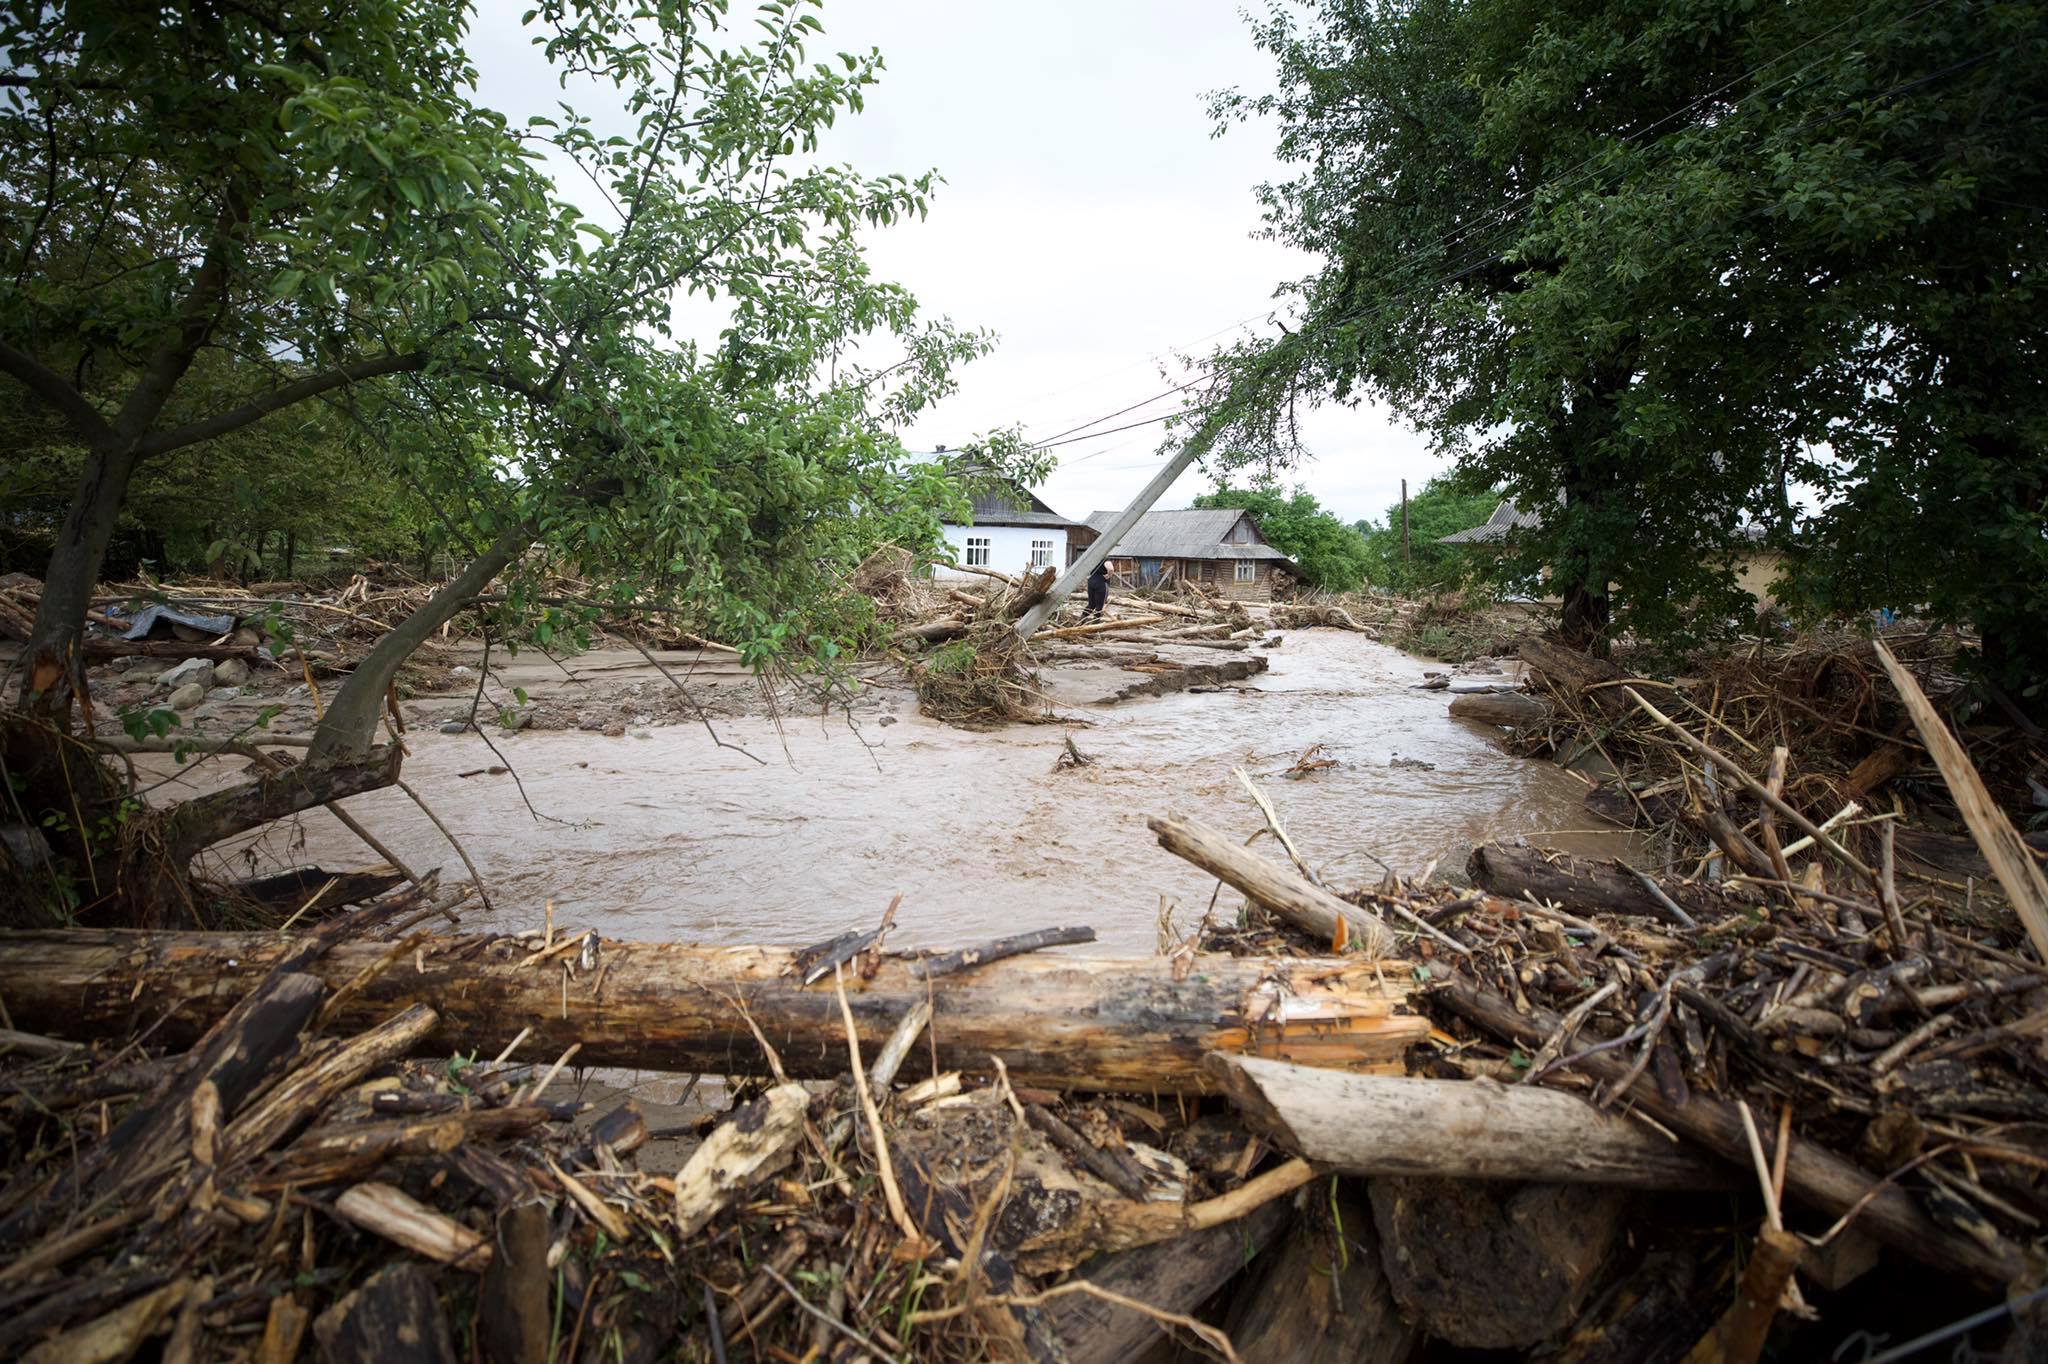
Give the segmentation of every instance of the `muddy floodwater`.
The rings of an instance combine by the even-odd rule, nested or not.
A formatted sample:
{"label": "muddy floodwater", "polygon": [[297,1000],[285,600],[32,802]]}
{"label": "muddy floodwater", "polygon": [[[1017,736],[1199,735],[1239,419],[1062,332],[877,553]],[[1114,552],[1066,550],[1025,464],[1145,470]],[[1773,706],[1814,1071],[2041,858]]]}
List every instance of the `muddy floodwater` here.
{"label": "muddy floodwater", "polygon": [[[1064,669],[1049,676],[1073,723],[966,732],[919,717],[908,693],[885,689],[856,709],[858,731],[844,715],[720,720],[719,735],[755,756],[715,746],[697,725],[664,726],[621,738],[571,730],[497,737],[542,819],[530,816],[510,775],[468,775],[498,762],[479,736],[415,732],[404,775],[471,850],[500,909],[491,927],[531,927],[552,899],[557,925],[631,938],[719,942],[805,942],[871,923],[900,891],[897,945],[952,945],[1053,924],[1092,924],[1106,952],[1150,954],[1165,896],[1186,928],[1207,908],[1216,882],[1159,849],[1144,825],[1148,814],[1183,813],[1245,839],[1263,822],[1232,771],[1243,767],[1269,795],[1304,856],[1336,888],[1378,880],[1381,861],[1411,876],[1433,863],[1455,873],[1475,841],[1525,835],[1586,852],[1620,851],[1619,835],[1588,833],[1582,782],[1548,763],[1506,757],[1480,727],[1447,718],[1445,693],[1413,690],[1427,664],[1352,633],[1290,631],[1265,674],[1242,686],[1095,707],[1086,701],[1133,678],[1111,669]],[[413,866],[463,874],[452,852],[396,791],[351,799],[348,808]],[[365,853],[325,812],[310,813],[296,832],[268,834],[258,867],[287,850],[331,868],[362,865]],[[1316,744],[1338,765],[1298,779],[1280,775]],[[1092,765],[1054,770],[1068,735]]]}

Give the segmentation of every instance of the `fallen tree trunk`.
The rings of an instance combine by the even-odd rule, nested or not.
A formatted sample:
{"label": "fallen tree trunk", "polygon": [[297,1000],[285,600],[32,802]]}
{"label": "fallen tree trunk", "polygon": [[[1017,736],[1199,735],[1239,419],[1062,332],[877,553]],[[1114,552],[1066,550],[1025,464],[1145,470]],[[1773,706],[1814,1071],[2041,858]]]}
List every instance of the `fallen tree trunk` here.
{"label": "fallen tree trunk", "polygon": [[[1879,1240],[1936,1269],[1998,1288],[2013,1282],[2026,1269],[2022,1254],[2008,1243],[1986,1244],[1934,1222],[1909,1192],[1895,1184],[1883,1184],[1825,1148],[1793,1138],[1783,1159],[1785,1198],[1837,1217],[1856,1209],[1856,1225]],[[1670,1128],[1728,1160],[1741,1163],[1751,1160],[1748,1132],[1735,1106],[1694,1090],[1682,1103],[1666,1100],[1655,1085],[1639,1085],[1630,1090],[1630,1102]],[[1434,996],[1455,1013],[1499,1037],[1526,1046],[1539,1047],[1559,1028],[1561,1020],[1544,1010],[1525,1014],[1500,997],[1460,979],[1441,987]],[[1628,1058],[1616,1052],[1577,1056],[1573,1064],[1577,1072],[1613,1085],[1630,1068]]]}
{"label": "fallen tree trunk", "polygon": [[1292,869],[1270,860],[1194,821],[1154,817],[1146,821],[1162,847],[1225,881],[1294,926],[1327,942],[1335,938],[1340,921],[1368,955],[1386,955],[1393,948],[1393,937],[1386,924],[1373,913],[1350,904],[1301,877]]}
{"label": "fallen tree trunk", "polygon": [[[1407,967],[1354,956],[1339,960],[1202,957],[1180,978],[1166,959],[1127,961],[1023,955],[931,981],[916,976],[913,962],[886,958],[872,981],[847,983],[861,1041],[878,1047],[909,1008],[931,995],[939,1068],[987,1074],[999,1056],[1019,1084],[1139,1092],[1208,1092],[1216,1083],[1202,1067],[1204,1053],[1246,1051],[1332,1067],[1398,1069],[1403,1050],[1426,1035],[1428,1022],[1408,1007]],[[573,974],[561,952],[539,961],[530,941],[492,935],[428,939],[396,961],[387,942],[346,942],[304,968],[333,989],[365,976],[341,1001],[332,1028],[361,1031],[415,1002],[430,1002],[439,1021],[415,1048],[424,1054],[496,1053],[527,1027],[530,1050],[556,1053],[577,1042],[579,1063],[686,1072],[767,1073],[768,1065],[740,1005],[797,1078],[834,1078],[847,1066],[844,1031],[830,982],[801,987],[789,949],[757,947],[712,948],[605,940],[597,947],[598,966]],[[163,1018],[153,1040],[173,1046],[192,1040],[295,944],[274,934],[181,934],[70,929],[0,935],[0,996],[21,1029],[78,1039],[126,1036]]]}
{"label": "fallen tree trunk", "polygon": [[1522,642],[1517,653],[1528,667],[1546,678],[1555,689],[1566,694],[1584,695],[1595,707],[1609,715],[1619,715],[1631,709],[1631,703],[1616,684],[1627,676],[1613,664],[1550,640],[1533,639]]}
{"label": "fallen tree trunk", "polygon": [[[1526,897],[1537,902],[1566,906],[1575,914],[1606,913],[1645,916],[1671,921],[1673,916],[1650,889],[1625,868],[1531,847],[1494,843],[1474,847],[1466,871],[1473,885],[1509,899]],[[1743,907],[1711,887],[1691,882],[1661,881],[1662,891],[1679,907],[1704,921],[1722,918]]]}
{"label": "fallen tree trunk", "polygon": [[1685,1189],[1722,1187],[1730,1183],[1726,1165],[1618,1115],[1601,1112],[1574,1096],[1535,1087],[1506,1087],[1491,1082],[1352,1075],[1254,1057],[1218,1054],[1206,1063],[1249,1122],[1289,1152],[1340,1172],[1358,1175],[1416,1175]]}
{"label": "fallen tree trunk", "polygon": [[1514,727],[1542,723],[1552,716],[1552,707],[1544,699],[1517,692],[1459,694],[1449,705],[1449,714],[1455,718],[1469,719],[1490,725]]}

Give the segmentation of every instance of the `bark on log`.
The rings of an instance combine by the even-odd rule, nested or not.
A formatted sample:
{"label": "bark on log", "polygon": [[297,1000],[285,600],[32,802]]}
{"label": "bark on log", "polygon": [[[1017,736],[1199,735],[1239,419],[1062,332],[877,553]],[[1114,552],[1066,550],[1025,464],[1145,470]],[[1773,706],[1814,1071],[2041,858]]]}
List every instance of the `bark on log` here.
{"label": "bark on log", "polygon": [[[1467,874],[1474,886],[1511,899],[1525,896],[1538,902],[1563,906],[1575,914],[1614,913],[1670,920],[1670,914],[1637,879],[1621,867],[1530,847],[1494,843],[1475,846],[1467,864]],[[1716,890],[1695,882],[1661,881],[1665,893],[1684,910],[1706,922],[1722,918],[1742,907]]]}
{"label": "bark on log", "polygon": [[1162,847],[1220,878],[1296,927],[1324,942],[1333,941],[1341,921],[1366,955],[1390,955],[1395,944],[1392,934],[1378,917],[1311,884],[1295,872],[1234,842],[1214,830],[1193,821],[1154,817],[1146,821]]}
{"label": "bark on log", "polygon": [[322,1314],[313,1325],[322,1364],[455,1364],[456,1357],[446,1318],[431,1281],[417,1265],[405,1264],[384,1270]]}
{"label": "bark on log", "polygon": [[1360,1175],[1416,1175],[1681,1189],[1725,1187],[1730,1181],[1726,1165],[1568,1094],[1534,1087],[1506,1087],[1490,1082],[1353,1075],[1286,1064],[1264,1058],[1218,1054],[1207,1064],[1249,1123],[1292,1153],[1344,1173]]}
{"label": "bark on log", "polygon": [[[1339,960],[1201,957],[1177,980],[1175,964],[1159,959],[1121,961],[1038,954],[1017,957],[934,981],[917,978],[910,962],[886,958],[872,982],[849,982],[849,998],[863,1045],[879,1047],[913,1004],[932,996],[939,1067],[986,1075],[998,1055],[1020,1085],[1147,1092],[1210,1092],[1215,1082],[1201,1067],[1205,1053],[1242,1051],[1342,1069],[1398,1069],[1404,1049],[1426,1036],[1429,1024],[1409,1006],[1407,966],[1356,956]],[[834,1078],[846,1068],[845,1033],[829,983],[803,989],[792,975],[789,950],[758,947],[710,948],[605,940],[598,971],[567,979],[556,961],[528,965],[531,944],[502,936],[425,939],[411,957],[366,979],[342,1001],[330,1025],[341,1032],[368,1029],[414,1002],[430,1001],[439,1020],[415,1048],[420,1054],[496,1053],[528,1026],[531,1047],[556,1053],[577,1042],[581,1064],[723,1074],[767,1073],[766,1060],[736,1005],[742,1001],[794,1077]],[[190,1041],[295,945],[272,934],[155,934],[106,930],[64,930],[0,935],[0,993],[18,1026],[78,1040],[125,1036],[167,1014],[155,1038],[167,1046]],[[333,990],[387,957],[390,943],[345,942],[303,968]],[[922,1077],[929,1053],[915,1048],[908,1065]]]}
{"label": "bark on log", "polygon": [[1543,723],[1552,716],[1552,707],[1546,700],[1523,693],[1503,692],[1496,693],[1459,695],[1450,702],[1449,713],[1452,717],[1468,719],[1491,725],[1513,727]]}
{"label": "bark on log", "polygon": [[[1105,1256],[1077,1276],[1122,1296],[1167,1311],[1188,1313],[1212,1296],[1277,1234],[1292,1215],[1285,1202],[1266,1205],[1241,1221],[1170,1241]],[[1086,1294],[1073,1293],[1051,1301],[1045,1309],[1066,1350],[1070,1364],[1125,1364],[1162,1337],[1165,1328],[1145,1315]]]}
{"label": "bark on log", "polygon": [[1332,1226],[1328,1219],[1302,1218],[1279,1246],[1267,1251],[1256,1264],[1248,1281],[1236,1292],[1226,1331],[1244,1364],[1404,1364],[1421,1344],[1421,1336],[1398,1312],[1386,1277],[1383,1252],[1368,1203],[1349,1186],[1336,1195],[1340,1224]]}
{"label": "bark on log", "polygon": [[[1935,1268],[1992,1287],[2005,1287],[2026,1269],[2020,1251],[2006,1243],[1987,1245],[1935,1223],[1904,1188],[1883,1184],[1829,1150],[1794,1138],[1786,1151],[1784,1192],[1787,1198],[1836,1218],[1862,1204],[1855,1224],[1878,1239]],[[1734,1106],[1695,1091],[1682,1103],[1668,1102],[1653,1084],[1632,1088],[1630,1101],[1667,1126],[1730,1161],[1741,1163],[1751,1160],[1747,1132]],[[1562,1021],[1546,1010],[1524,1015],[1509,1002],[1464,980],[1453,980],[1434,996],[1456,1013],[1501,1038],[1532,1047],[1541,1047]],[[1597,1080],[1616,1083],[1628,1068],[1628,1060],[1611,1052],[1577,1059],[1574,1069]]]}
{"label": "bark on log", "polygon": [[1583,695],[1598,709],[1610,715],[1620,714],[1632,709],[1632,704],[1619,687],[1599,685],[1620,681],[1625,675],[1613,664],[1550,640],[1535,639],[1522,642],[1518,654],[1528,667],[1543,675],[1555,688],[1568,694]]}
{"label": "bark on log", "polygon": [[1627,1193],[1569,1185],[1421,1178],[1386,1178],[1369,1185],[1378,1233],[1387,1250],[1386,1271],[1396,1301],[1429,1334],[1459,1346],[1492,1349],[1528,1347],[1566,1329],[1620,1242]]}
{"label": "bark on log", "polygon": [[549,1349],[549,1314],[552,1276],[546,1262],[550,1242],[548,1214],[540,1202],[528,1202],[512,1208],[499,1219],[494,1244],[496,1251],[481,1283],[477,1317],[479,1343],[487,1364],[547,1364]]}

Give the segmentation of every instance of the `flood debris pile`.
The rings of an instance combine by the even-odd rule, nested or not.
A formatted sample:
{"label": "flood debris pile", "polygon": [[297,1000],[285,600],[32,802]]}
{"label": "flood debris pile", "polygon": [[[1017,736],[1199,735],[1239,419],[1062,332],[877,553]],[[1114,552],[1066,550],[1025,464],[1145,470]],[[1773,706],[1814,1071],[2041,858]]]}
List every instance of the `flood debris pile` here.
{"label": "flood debris pile", "polygon": [[1221,602],[1186,583],[1174,592],[1112,597],[1101,619],[1087,619],[1079,601],[1069,599],[1027,643],[1015,636],[1014,622],[1048,593],[1057,571],[1049,567],[1018,577],[978,568],[965,570],[984,582],[978,590],[932,583],[921,593],[903,590],[883,575],[873,575],[877,606],[901,620],[894,642],[905,652],[924,713],[943,720],[966,724],[1046,720],[1051,710],[1036,669],[1053,664],[1108,665],[1144,676],[1103,699],[1104,703],[1238,682],[1265,670],[1267,661],[1246,651],[1278,641],[1253,621],[1243,602]]}
{"label": "flood debris pile", "polygon": [[[2043,1037],[2048,896],[1902,897],[1897,877],[1822,836],[1807,848],[1760,833],[1794,874],[1712,882],[1493,843],[1474,852],[1467,886],[1397,879],[1337,895],[1255,791],[1270,842],[1254,847],[1187,818],[1152,820],[1160,846],[1242,895],[1140,962],[1048,950],[1093,938],[1086,928],[1045,929],[951,953],[893,949],[883,920],[801,949],[616,942],[588,933],[429,935],[416,893],[395,894],[301,936],[54,931],[11,935],[0,957],[13,1178],[0,1193],[0,1292],[13,1309],[0,1340],[50,1359],[160,1347],[169,1358],[370,1359],[394,1337],[422,1342],[425,1360],[839,1359],[1114,1361],[1172,1349],[1225,1360],[1422,1362],[1455,1347],[1543,1361],[1824,1359],[1861,1330],[1902,1338],[1966,1322],[1945,1338],[2028,1358],[2048,1244]],[[696,1125],[694,1152],[649,1164],[646,1120],[623,1108],[594,1121],[549,1080],[586,1064],[728,1076],[724,1110]],[[1990,859],[2009,851],[1934,730],[1917,729]],[[1844,874],[1819,886],[1803,870],[1824,861]]]}

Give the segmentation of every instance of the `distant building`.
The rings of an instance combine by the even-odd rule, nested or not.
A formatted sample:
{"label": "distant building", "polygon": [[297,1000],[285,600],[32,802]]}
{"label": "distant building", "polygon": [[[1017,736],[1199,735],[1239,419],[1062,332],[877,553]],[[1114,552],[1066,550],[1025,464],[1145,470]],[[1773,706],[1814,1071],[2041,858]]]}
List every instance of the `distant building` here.
{"label": "distant building", "polygon": [[[1761,605],[1775,605],[1770,589],[1785,565],[1786,557],[1783,551],[1764,542],[1765,528],[1752,522],[1738,527],[1738,532],[1748,543],[1747,548],[1735,552],[1734,566],[1739,586]],[[1535,529],[1541,524],[1540,516],[1520,510],[1512,498],[1503,498],[1486,521],[1480,525],[1439,537],[1436,543],[1448,545],[1464,545],[1497,543],[1507,540],[1515,531]],[[1546,567],[1542,577],[1547,582],[1549,574]]]}
{"label": "distant building", "polygon": [[[1162,587],[1188,580],[1223,597],[1266,600],[1302,579],[1301,569],[1265,539],[1252,516],[1241,509],[1222,508],[1148,511],[1110,551],[1109,572],[1121,584],[1132,587]],[[1094,533],[1104,533],[1121,513],[1097,510],[1087,520]]]}
{"label": "distant building", "polygon": [[[1097,535],[1086,525],[1066,519],[1029,491],[1005,485],[972,495],[972,522],[966,525],[946,524],[942,529],[955,563],[968,568],[986,568],[1013,575],[1028,569],[1050,566],[1063,570]],[[938,578],[962,578],[976,576],[941,564],[933,570]]]}

